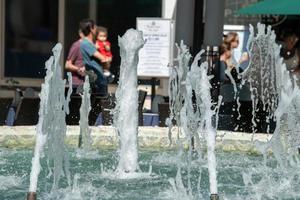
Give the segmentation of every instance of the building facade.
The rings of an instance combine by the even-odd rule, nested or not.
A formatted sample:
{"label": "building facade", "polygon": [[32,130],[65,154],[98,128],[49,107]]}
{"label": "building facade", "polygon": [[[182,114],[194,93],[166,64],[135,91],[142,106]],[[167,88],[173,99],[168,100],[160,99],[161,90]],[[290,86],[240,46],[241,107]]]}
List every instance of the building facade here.
{"label": "building facade", "polygon": [[[176,31],[175,42],[178,42],[183,39],[190,48],[193,55],[200,50],[203,39],[203,29],[204,25],[203,16],[205,13],[205,0],[106,0],[11,0],[0,0],[0,87],[14,86],[29,87],[40,87],[45,75],[45,69],[44,64],[51,54],[52,47],[58,42],[63,43],[63,50],[61,60],[62,70],[69,49],[72,43],[78,39],[78,24],[81,19],[88,18],[94,19],[98,25],[107,26],[109,33],[109,39],[112,44],[112,51],[114,55],[112,66],[113,73],[118,74],[120,61],[118,43],[117,41],[118,35],[123,35],[128,28],[135,28],[137,17],[155,17],[170,18],[175,20]],[[253,21],[246,18],[242,22],[240,17],[234,21],[233,11],[257,0],[244,0],[242,4],[237,0],[226,0],[225,23],[234,23],[247,24]],[[166,80],[162,80],[165,84],[164,89],[166,86]]]}

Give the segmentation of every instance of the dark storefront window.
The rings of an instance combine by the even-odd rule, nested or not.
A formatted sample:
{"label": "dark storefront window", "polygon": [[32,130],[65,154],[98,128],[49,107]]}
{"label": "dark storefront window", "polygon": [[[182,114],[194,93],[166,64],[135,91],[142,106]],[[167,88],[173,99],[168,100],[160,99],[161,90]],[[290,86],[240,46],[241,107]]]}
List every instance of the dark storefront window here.
{"label": "dark storefront window", "polygon": [[5,64],[4,73],[5,77],[43,78],[45,75],[45,62],[51,54],[51,50],[58,40],[58,0],[6,0],[5,3]]}
{"label": "dark storefront window", "polygon": [[[99,25],[107,27],[109,32],[109,36],[108,38],[112,45],[113,61],[111,69],[114,74],[118,75],[119,71],[120,60],[118,42],[118,35],[123,35],[127,29],[132,28],[136,28],[136,17],[161,17],[162,4],[160,0],[96,0],[96,5],[97,5],[95,9],[97,14],[96,19],[97,25]],[[78,39],[78,25],[80,21],[85,18],[89,18],[90,14],[91,7],[89,0],[66,0],[65,21],[65,59],[73,42]]]}
{"label": "dark storefront window", "polygon": [[119,71],[120,60],[118,42],[118,35],[122,36],[128,28],[136,28],[136,17],[161,17],[162,4],[162,0],[103,0],[101,1],[97,1],[97,23],[108,28],[109,34],[108,38],[112,45],[113,60],[111,69],[114,74],[118,75]]}
{"label": "dark storefront window", "polygon": [[64,48],[65,46],[65,60],[67,57],[67,55],[70,48],[73,42],[80,38],[78,33],[79,27],[79,23],[82,19],[89,18],[89,0],[66,0],[65,3],[65,39],[65,43]]}

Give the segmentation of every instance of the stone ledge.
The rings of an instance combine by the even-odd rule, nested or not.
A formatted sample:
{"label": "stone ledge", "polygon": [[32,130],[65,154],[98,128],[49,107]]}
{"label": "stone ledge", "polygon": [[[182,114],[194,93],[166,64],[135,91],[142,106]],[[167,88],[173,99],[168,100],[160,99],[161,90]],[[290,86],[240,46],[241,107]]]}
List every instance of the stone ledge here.
{"label": "stone ledge", "polygon": [[[253,141],[257,140],[261,142],[266,142],[270,139],[272,135],[262,134],[256,133],[258,134],[253,135],[249,133],[222,131],[217,131],[217,148],[226,151],[258,152],[255,148],[252,142]],[[35,142],[36,126],[0,126],[0,146],[10,148],[19,148],[26,147],[33,148]],[[162,127],[139,127],[138,138],[139,136],[139,146],[142,148],[173,148],[176,144],[169,146],[168,132],[168,128]],[[102,126],[94,127],[90,127],[93,140],[93,147],[116,147],[118,144],[118,139],[114,128],[110,126]],[[79,126],[67,126],[67,133],[66,142],[68,145],[76,147],[78,143],[79,130]],[[177,137],[177,130],[175,127],[172,131],[172,141],[175,141]],[[180,134],[178,138],[183,138],[184,134]]]}

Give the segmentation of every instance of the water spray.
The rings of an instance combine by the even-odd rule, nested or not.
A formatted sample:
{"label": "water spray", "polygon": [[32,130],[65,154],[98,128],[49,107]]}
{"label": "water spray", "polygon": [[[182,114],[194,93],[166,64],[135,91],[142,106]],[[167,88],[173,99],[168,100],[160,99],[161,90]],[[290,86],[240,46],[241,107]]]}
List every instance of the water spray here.
{"label": "water spray", "polygon": [[[206,48],[206,61],[208,62],[208,66],[209,74],[213,74],[214,78],[210,80],[212,87],[211,93],[212,93],[211,97],[214,102],[218,102],[219,82],[219,67],[216,63],[219,58],[219,47],[222,42],[223,31],[224,19],[225,5],[225,1],[211,0],[206,3],[205,7],[206,11],[205,16],[204,39],[203,44]],[[211,146],[210,151],[208,151],[208,156],[211,155],[211,159],[208,159],[208,166],[216,167],[214,165],[216,162],[214,152],[215,138],[215,130],[211,127],[211,131],[208,132],[208,142]],[[217,190],[216,169],[211,169],[209,174],[210,184],[210,191],[211,195],[209,198],[213,200],[218,199]],[[209,122],[212,119],[208,119],[208,124],[211,126],[211,122]]]}
{"label": "water spray", "polygon": [[71,73],[68,73],[69,87],[67,98],[65,98],[65,88],[66,80],[62,80],[61,68],[59,64],[60,53],[62,48],[62,45],[58,43],[53,49],[53,55],[46,63],[46,73],[45,82],[41,85],[40,99],[39,118],[36,130],[36,140],[33,159],[32,157],[32,166],[30,174],[30,180],[29,191],[27,194],[27,200],[35,200],[37,195],[36,193],[38,184],[38,179],[41,169],[41,164],[40,160],[46,155],[49,163],[51,159],[55,159],[53,170],[53,183],[52,190],[56,190],[58,187],[58,183],[64,171],[65,177],[66,177],[70,186],[70,175],[68,167],[69,165],[68,159],[65,153],[65,149],[64,140],[66,136],[66,127],[65,116],[69,111],[68,105],[72,91]]}
{"label": "water spray", "polygon": [[139,171],[138,158],[138,137],[137,139],[138,131],[138,107],[137,72],[138,56],[138,52],[143,46],[145,42],[141,31],[137,31],[133,29],[129,29],[122,37],[119,37],[119,42],[121,59],[120,74],[119,84],[115,94],[116,96],[116,105],[113,111],[113,123],[119,135],[120,143],[120,157],[117,169],[116,171],[120,172],[131,173]]}

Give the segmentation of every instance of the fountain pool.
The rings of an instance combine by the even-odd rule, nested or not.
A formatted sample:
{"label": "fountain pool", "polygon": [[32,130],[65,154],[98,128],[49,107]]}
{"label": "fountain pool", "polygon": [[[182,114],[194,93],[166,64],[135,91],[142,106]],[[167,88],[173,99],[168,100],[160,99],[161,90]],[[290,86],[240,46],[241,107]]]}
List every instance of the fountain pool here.
{"label": "fountain pool", "polygon": [[[39,181],[38,199],[73,199],[130,199],[134,200],[147,199],[183,199],[182,194],[175,193],[169,180],[176,176],[177,170],[176,164],[178,161],[177,151],[147,150],[140,151],[139,162],[139,166],[143,172],[148,172],[151,165],[152,169],[151,175],[133,179],[115,179],[107,175],[113,170],[112,166],[117,166],[117,152],[114,150],[100,149],[97,155],[92,158],[86,159],[76,156],[78,151],[74,149],[69,151],[70,165],[70,171],[72,175],[73,185],[69,187],[66,181],[60,181],[60,189],[55,193],[49,193],[52,186],[52,181],[47,176],[47,170],[42,170]],[[281,172],[276,170],[276,160],[272,158],[268,160],[267,167],[263,166],[263,156],[246,154],[247,153],[232,153],[218,152],[217,157],[218,165],[217,169],[218,173],[218,188],[220,196],[224,199],[232,200],[249,199],[279,199],[299,199],[300,195],[299,191],[300,185],[299,177],[292,180],[278,177],[285,175]],[[19,149],[13,150],[1,149],[0,152],[2,158],[0,164],[0,199],[24,199],[28,189],[32,153],[32,149]],[[207,161],[192,160],[192,187],[195,192],[199,190],[199,195],[197,199],[206,199],[209,194],[209,183],[207,165]],[[183,183],[186,184],[187,178],[186,166],[182,166],[182,175]],[[200,189],[198,189],[199,169],[201,172]],[[42,168],[46,169],[46,163],[41,162]],[[268,176],[268,183],[263,177]],[[299,166],[296,170],[300,171]],[[293,184],[292,188],[289,184]]]}
{"label": "fountain pool", "polygon": [[[0,177],[0,199],[24,199],[27,187],[30,181],[29,197],[34,197],[37,191],[38,199],[177,199],[183,200],[217,198],[227,200],[244,199],[248,200],[257,199],[261,200],[278,199],[300,199],[300,160],[298,152],[299,144],[299,88],[296,83],[297,77],[291,78],[290,74],[285,68],[279,56],[279,47],[275,42],[275,36],[270,27],[265,31],[265,25],[258,25],[258,33],[255,37],[252,27],[248,47],[251,60],[248,69],[241,74],[244,83],[250,84],[251,97],[253,104],[253,127],[257,126],[254,119],[256,107],[259,101],[263,101],[264,109],[270,113],[266,121],[275,118],[277,126],[271,138],[265,143],[255,140],[254,128],[251,136],[251,145],[256,147],[260,152],[260,156],[251,154],[215,151],[216,137],[215,125],[212,119],[216,115],[211,103],[209,75],[207,77],[208,66],[207,61],[198,66],[201,55],[201,51],[196,57],[190,69],[188,65],[190,56],[185,45],[181,44],[179,48],[178,60],[179,68],[174,67],[173,75],[170,81],[171,117],[176,118],[178,138],[171,134],[169,139],[176,137],[173,143],[174,149],[168,151],[164,150],[138,150],[142,142],[137,124],[137,108],[136,67],[138,59],[137,53],[143,42],[141,33],[133,30],[128,31],[138,45],[133,45],[128,53],[125,47],[120,49],[127,58],[122,58],[122,66],[132,66],[129,74],[125,67],[121,69],[123,79],[130,75],[130,82],[120,82],[116,95],[117,99],[116,109],[113,110],[115,126],[114,132],[118,137],[121,148],[107,149],[87,150],[65,148],[65,143],[67,127],[63,119],[68,112],[68,105],[70,90],[66,99],[64,97],[64,80],[60,80],[60,72],[58,64],[58,56],[59,44],[54,50],[54,56],[48,62],[47,67],[48,71],[41,97],[42,101],[40,112],[40,119],[37,127],[35,155],[30,163],[31,151],[22,149],[9,150],[1,148]],[[119,41],[120,45],[129,44],[132,40],[126,34]],[[133,92],[126,96],[124,86],[129,86]],[[193,89],[196,97],[196,109],[192,101]],[[56,90],[56,83],[60,83],[60,90]],[[59,92],[59,99],[50,97],[57,96],[55,92]],[[192,137],[196,142],[193,148]],[[29,174],[31,163],[33,170]],[[268,66],[270,70],[260,66]],[[51,122],[54,118],[58,122]]]}

